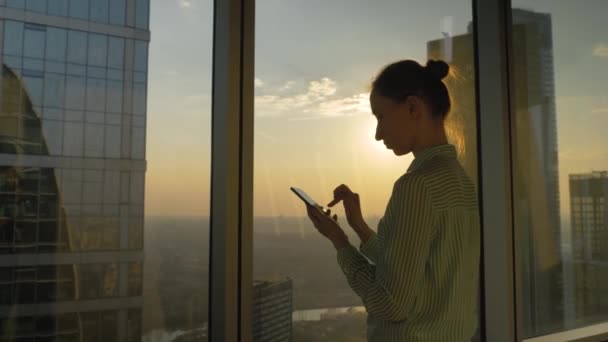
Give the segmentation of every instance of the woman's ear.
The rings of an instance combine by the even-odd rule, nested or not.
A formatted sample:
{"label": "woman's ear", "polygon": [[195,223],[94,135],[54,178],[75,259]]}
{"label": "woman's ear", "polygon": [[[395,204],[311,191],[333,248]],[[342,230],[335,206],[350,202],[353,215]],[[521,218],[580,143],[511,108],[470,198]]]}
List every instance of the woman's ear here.
{"label": "woman's ear", "polygon": [[408,113],[412,119],[418,119],[420,115],[420,111],[422,103],[420,98],[418,96],[412,95],[414,96],[409,96],[406,100],[406,104],[408,112]]}

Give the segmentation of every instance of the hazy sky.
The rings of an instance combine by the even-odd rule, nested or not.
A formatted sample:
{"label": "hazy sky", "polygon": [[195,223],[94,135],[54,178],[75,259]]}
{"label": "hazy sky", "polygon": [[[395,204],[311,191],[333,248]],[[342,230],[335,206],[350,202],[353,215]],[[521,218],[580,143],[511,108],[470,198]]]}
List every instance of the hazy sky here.
{"label": "hazy sky", "polygon": [[[304,208],[289,191],[288,186],[300,186],[321,203],[327,203],[335,186],[345,182],[361,194],[364,215],[382,215],[394,181],[407,169],[411,156],[398,158],[373,139],[375,120],[371,114],[367,98],[369,81],[384,64],[400,59],[415,59],[424,63],[427,42],[448,35],[463,34],[471,17],[471,1],[357,1],[351,0],[309,1],[257,0],[256,29],[255,214],[264,216],[304,215]],[[212,2],[193,0],[152,0],[148,112],[146,214],[151,215],[207,215],[209,210],[210,113],[212,32]],[[562,208],[562,214],[567,211],[567,177],[569,173],[608,169],[607,137],[608,100],[605,89],[608,78],[608,42],[604,17],[608,10],[608,3],[601,1],[515,1],[514,5],[552,14],[553,25]]]}

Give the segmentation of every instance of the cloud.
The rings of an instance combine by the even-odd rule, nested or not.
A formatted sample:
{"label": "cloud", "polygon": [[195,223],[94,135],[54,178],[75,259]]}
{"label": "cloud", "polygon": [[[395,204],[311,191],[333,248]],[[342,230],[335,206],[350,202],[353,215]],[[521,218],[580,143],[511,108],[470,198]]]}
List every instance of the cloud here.
{"label": "cloud", "polygon": [[283,92],[289,90],[294,86],[296,82],[294,81],[287,81],[283,86],[278,89],[279,92]]}
{"label": "cloud", "polygon": [[254,84],[255,88],[263,87],[264,83],[261,79],[257,78],[254,79]]}
{"label": "cloud", "polygon": [[182,8],[188,8],[192,7],[192,0],[177,0],[178,6]]}
{"label": "cloud", "polygon": [[599,44],[594,48],[593,55],[594,56],[602,58],[608,58],[608,45],[603,44]]}
{"label": "cloud", "polygon": [[[369,94],[362,93],[343,97],[336,96],[338,88],[336,82],[324,76],[323,78],[309,82],[308,86],[304,92],[288,95],[273,94],[256,96],[255,100],[256,116],[261,117],[266,117],[287,116],[290,120],[299,119],[313,119],[343,116],[351,116],[365,113],[369,113],[369,104],[368,102]],[[283,87],[279,88],[279,92],[286,87],[290,88],[295,84],[294,80],[286,83]]]}

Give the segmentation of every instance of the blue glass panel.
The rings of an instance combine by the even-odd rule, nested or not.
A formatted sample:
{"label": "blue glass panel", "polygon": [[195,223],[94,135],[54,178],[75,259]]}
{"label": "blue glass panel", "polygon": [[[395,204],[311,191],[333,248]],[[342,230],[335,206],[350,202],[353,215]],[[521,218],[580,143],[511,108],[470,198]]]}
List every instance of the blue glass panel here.
{"label": "blue glass panel", "polygon": [[69,75],[84,76],[86,75],[86,68],[84,65],[72,64],[68,64],[67,67],[67,72]]}
{"label": "blue glass panel", "polygon": [[98,34],[89,34],[88,57],[88,61],[89,65],[98,66],[106,66],[107,60],[107,51],[108,43],[107,36]]}
{"label": "blue glass panel", "polygon": [[86,20],[88,20],[89,10],[89,0],[72,0],[70,3],[70,17]]}
{"label": "blue glass panel", "polygon": [[58,73],[65,74],[66,72],[66,64],[61,62],[57,62],[47,61],[45,63],[45,71],[48,72]]}
{"label": "blue glass panel", "polygon": [[115,37],[109,37],[108,60],[108,66],[111,68],[122,69],[124,65],[124,56],[125,52],[124,45],[124,39]]}
{"label": "blue glass panel", "polygon": [[41,106],[42,102],[43,90],[43,79],[41,74],[28,71],[23,72],[24,75],[23,80],[24,78],[25,87],[31,101],[34,106]]}
{"label": "blue glass panel", "polygon": [[68,14],[69,4],[68,0],[51,0],[48,4],[48,13],[49,15],[62,16],[67,16]]}
{"label": "blue glass panel", "polygon": [[125,24],[126,3],[125,0],[110,0],[110,17],[109,19],[111,24],[124,26]]}
{"label": "blue glass panel", "polygon": [[106,111],[112,113],[119,113],[122,111],[123,91],[123,83],[120,81],[107,81],[107,92]]}
{"label": "blue glass panel", "polygon": [[49,107],[60,108],[64,108],[65,88],[65,76],[61,74],[50,73],[46,73],[44,81],[44,106]]}
{"label": "blue glass panel", "polygon": [[108,6],[108,0],[91,0],[90,16],[90,20],[96,22],[104,23],[108,23],[109,20],[108,15],[109,11]]}
{"label": "blue glass panel", "polygon": [[113,80],[123,80],[123,73],[124,71],[120,69],[108,69],[107,72],[107,78]]}
{"label": "blue glass panel", "polygon": [[21,9],[25,8],[25,0],[7,0],[6,5],[8,6],[6,7],[17,8]]}
{"label": "blue glass panel", "polygon": [[97,111],[101,112],[105,111],[105,103],[106,81],[102,79],[87,78],[86,109],[90,111]]}
{"label": "blue glass panel", "polygon": [[5,21],[4,44],[4,53],[10,55],[21,56],[23,52],[23,23],[11,21]]}
{"label": "blue glass panel", "polygon": [[134,84],[133,89],[133,114],[140,115],[144,115],[146,112],[146,84]]}
{"label": "blue glass panel", "polygon": [[46,28],[45,26],[30,24],[26,24],[24,28],[24,57],[38,58],[43,59],[44,57],[46,34]]}
{"label": "blue glass panel", "polygon": [[68,76],[66,84],[66,108],[71,109],[84,109],[85,97],[86,82],[84,77],[80,77]]}
{"label": "blue glass panel", "polygon": [[46,58],[50,60],[62,61],[66,61],[67,41],[67,30],[49,27],[48,26],[46,34]]}
{"label": "blue glass panel", "polygon": [[135,42],[134,71],[141,71],[145,72],[147,69],[147,65],[148,51],[147,49],[148,43],[140,40],[136,40]]}
{"label": "blue glass panel", "polygon": [[23,59],[23,69],[26,69],[32,71],[37,71],[42,72],[44,69],[44,63],[42,59],[24,58]]}
{"label": "blue glass panel", "polygon": [[68,61],[74,63],[82,64],[86,64],[87,50],[87,34],[84,32],[72,30],[68,32]]}
{"label": "blue glass panel", "polygon": [[45,0],[27,0],[26,5],[26,9],[29,10],[44,13],[46,13],[46,9],[47,1]]}
{"label": "blue glass panel", "polygon": [[149,13],[149,1],[151,0],[136,0],[136,27],[142,29],[148,29]]}

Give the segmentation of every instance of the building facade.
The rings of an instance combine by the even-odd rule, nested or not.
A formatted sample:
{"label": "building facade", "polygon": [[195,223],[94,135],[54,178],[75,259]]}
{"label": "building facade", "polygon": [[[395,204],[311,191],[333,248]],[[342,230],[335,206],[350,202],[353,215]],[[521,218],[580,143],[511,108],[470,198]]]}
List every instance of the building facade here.
{"label": "building facade", "polygon": [[283,341],[288,342],[292,340],[293,284],[291,279],[286,278],[278,280],[266,281],[259,280],[254,282],[253,289],[253,340],[257,342]]}
{"label": "building facade", "polygon": [[141,341],[141,331],[145,157],[145,140],[149,4],[149,0],[0,0],[0,62],[2,66],[0,101],[0,340],[41,340],[61,336],[64,341]]}
{"label": "building facade", "polygon": [[571,208],[572,258],[570,265],[572,269],[574,319],[577,324],[585,324],[605,320],[608,307],[608,246],[608,171],[569,175],[570,200]]}

